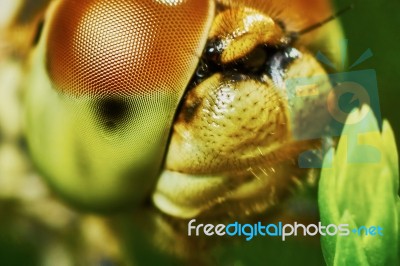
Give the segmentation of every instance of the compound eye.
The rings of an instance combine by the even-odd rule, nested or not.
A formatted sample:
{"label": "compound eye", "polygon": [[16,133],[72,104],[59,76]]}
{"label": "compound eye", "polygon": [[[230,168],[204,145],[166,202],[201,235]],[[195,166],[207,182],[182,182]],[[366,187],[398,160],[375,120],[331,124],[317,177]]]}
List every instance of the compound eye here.
{"label": "compound eye", "polygon": [[87,0],[85,1],[61,1],[56,6],[50,18],[50,27],[48,32],[46,57],[48,73],[54,88],[61,92],[78,96],[82,95],[97,96],[126,96],[158,91],[181,94],[195,69],[198,59],[206,40],[213,13],[213,4],[209,1],[187,0]]}

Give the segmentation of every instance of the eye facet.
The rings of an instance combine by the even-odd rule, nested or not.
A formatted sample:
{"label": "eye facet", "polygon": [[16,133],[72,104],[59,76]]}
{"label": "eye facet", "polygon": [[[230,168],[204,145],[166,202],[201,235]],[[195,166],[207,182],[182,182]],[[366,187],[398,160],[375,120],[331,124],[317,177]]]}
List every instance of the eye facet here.
{"label": "eye facet", "polygon": [[123,95],[142,94],[157,91],[162,91],[180,94],[191,76],[193,68],[197,61],[196,55],[200,53],[206,37],[205,29],[210,13],[209,4],[205,1],[156,1],[122,0],[100,1],[60,1],[50,21],[51,25],[47,39],[47,68],[50,77],[56,89],[65,93],[76,95]]}
{"label": "eye facet", "polygon": [[134,112],[131,105],[126,101],[122,99],[112,98],[103,99],[99,102],[95,104],[95,109],[97,106],[98,110],[97,113],[101,122],[104,127],[110,130],[115,129],[119,124],[129,122],[132,118],[130,117]]}
{"label": "eye facet", "polygon": [[104,210],[141,203],[148,197],[161,171],[175,112],[188,83],[197,66],[214,14],[214,2],[207,0],[87,0],[83,1],[61,0],[52,2],[47,13],[42,35],[31,56],[32,63],[27,74],[26,90],[26,129],[29,148],[36,165],[48,182],[60,195],[79,206],[97,210]]}

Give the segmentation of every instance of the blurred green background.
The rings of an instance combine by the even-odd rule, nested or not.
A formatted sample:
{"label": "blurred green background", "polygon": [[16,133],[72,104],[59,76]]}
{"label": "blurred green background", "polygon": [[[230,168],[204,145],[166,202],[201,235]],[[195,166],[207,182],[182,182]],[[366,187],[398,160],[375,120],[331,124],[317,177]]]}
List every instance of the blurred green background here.
{"label": "blurred green background", "polygon": [[400,38],[400,1],[396,0],[362,0],[364,1],[335,0],[336,11],[352,4],[354,8],[342,15],[341,19],[346,37],[348,41],[349,65],[355,62],[368,48],[372,50],[373,56],[359,65],[355,66],[352,70],[374,69],[376,71],[380,101],[381,114],[383,119],[388,119],[396,135],[398,151],[400,146],[400,119],[399,110],[400,106],[399,102],[400,90],[399,80],[400,76],[400,50],[399,46]]}

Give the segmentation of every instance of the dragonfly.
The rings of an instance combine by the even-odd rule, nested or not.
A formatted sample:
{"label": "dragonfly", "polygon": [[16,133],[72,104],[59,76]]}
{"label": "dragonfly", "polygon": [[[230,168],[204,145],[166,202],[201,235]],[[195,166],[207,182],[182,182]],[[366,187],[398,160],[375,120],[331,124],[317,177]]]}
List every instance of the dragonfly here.
{"label": "dragonfly", "polygon": [[[56,0],[36,2],[22,1],[10,2],[9,20],[3,22],[1,30],[2,40],[0,78],[2,82],[0,115],[1,143],[0,197],[1,205],[17,211],[16,217],[29,217],[29,223],[47,234],[54,246],[44,244],[43,260],[51,261],[51,254],[62,253],[66,260],[74,264],[72,253],[91,254],[86,262],[95,264],[102,260],[120,261],[125,257],[120,248],[122,235],[109,220],[118,213],[129,213],[128,219],[139,228],[149,226],[147,239],[159,239],[163,243],[183,238],[185,221],[192,218],[218,220],[235,218],[250,219],[277,208],[303,183],[316,182],[318,173],[298,166],[298,155],[321,146],[321,141],[307,136],[323,135],[330,118],[326,106],[331,87],[327,72],[314,55],[318,51],[325,51],[333,62],[340,61],[338,41],[344,34],[328,0],[267,1],[241,0],[234,1],[154,0],[71,1]],[[51,230],[78,232],[87,242],[71,248],[66,240],[53,234]],[[187,239],[175,247],[165,248],[166,244],[155,244],[187,258],[196,253],[187,249],[194,241]],[[302,86],[300,80],[319,76],[317,86]],[[10,218],[10,227],[15,230],[14,218]],[[97,239],[93,230],[98,230],[102,240]],[[291,81],[295,84],[293,92],[288,86]]]}

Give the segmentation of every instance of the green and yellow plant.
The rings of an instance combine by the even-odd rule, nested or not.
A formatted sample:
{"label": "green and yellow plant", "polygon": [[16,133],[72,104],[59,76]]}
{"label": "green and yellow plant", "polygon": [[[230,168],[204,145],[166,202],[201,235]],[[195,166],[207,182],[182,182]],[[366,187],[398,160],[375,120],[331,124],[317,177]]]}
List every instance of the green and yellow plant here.
{"label": "green and yellow plant", "polygon": [[[382,235],[372,235],[365,232],[361,234],[351,232],[347,237],[338,235],[321,237],[322,250],[327,265],[400,265],[399,243],[400,213],[399,184],[398,156],[393,132],[388,122],[384,120],[381,131],[370,107],[364,106],[360,110],[356,110],[351,113],[344,128],[343,133],[336,150],[331,149],[325,157],[319,185],[319,205],[321,220],[324,225],[333,224],[348,224],[350,230],[364,226],[369,227],[374,226],[383,228]],[[354,124],[350,121],[360,121]]]}

